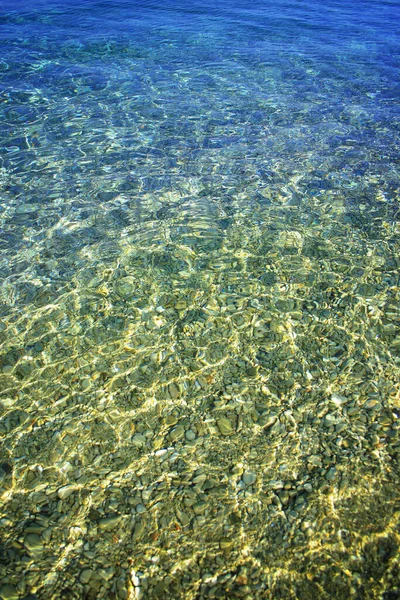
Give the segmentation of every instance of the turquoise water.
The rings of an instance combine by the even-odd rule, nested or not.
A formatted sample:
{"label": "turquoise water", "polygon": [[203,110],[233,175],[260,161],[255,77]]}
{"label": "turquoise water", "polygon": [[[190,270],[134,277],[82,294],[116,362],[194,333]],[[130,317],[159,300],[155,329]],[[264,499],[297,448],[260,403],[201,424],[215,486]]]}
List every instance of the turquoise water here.
{"label": "turquoise water", "polygon": [[20,1],[0,1],[0,434],[0,597],[5,599],[66,598],[109,599],[297,598],[306,600],[341,598],[393,600],[399,596],[400,234],[399,180],[400,8],[397,1],[274,1],[234,2]]}

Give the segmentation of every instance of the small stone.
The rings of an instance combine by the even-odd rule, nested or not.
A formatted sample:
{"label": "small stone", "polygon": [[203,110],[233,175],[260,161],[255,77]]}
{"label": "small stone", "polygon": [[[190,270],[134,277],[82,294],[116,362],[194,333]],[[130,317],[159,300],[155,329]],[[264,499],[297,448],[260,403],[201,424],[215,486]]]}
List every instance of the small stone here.
{"label": "small stone", "polygon": [[187,430],[185,434],[185,438],[189,441],[193,441],[196,437],[196,435],[191,429]]}
{"label": "small stone", "polygon": [[82,570],[79,578],[80,582],[85,585],[86,584],[89,582],[94,572],[92,569],[85,569],[83,570]]}
{"label": "small stone", "polygon": [[372,399],[365,402],[363,407],[367,410],[372,411],[378,411],[382,409],[382,404],[377,401],[373,399]]}
{"label": "small stone", "polygon": [[25,538],[25,544],[30,550],[39,549],[43,547],[43,543],[41,537],[37,534],[33,533],[29,533]]}
{"label": "small stone", "polygon": [[302,495],[301,494],[297,496],[295,500],[295,506],[296,510],[298,510],[302,508],[306,503],[306,498]]}
{"label": "small stone", "polygon": [[217,425],[219,430],[222,435],[227,436],[231,435],[235,432],[234,431],[232,423],[228,418],[222,417],[217,420]]}
{"label": "small stone", "polygon": [[187,304],[185,300],[181,299],[175,303],[175,309],[179,311],[181,310],[185,310],[187,308]]}
{"label": "small stone", "polygon": [[281,480],[271,480],[269,483],[269,487],[272,489],[277,490],[282,489],[284,486],[284,482]]}
{"label": "small stone", "polygon": [[49,543],[51,539],[52,533],[52,528],[45,528],[47,529],[43,530],[41,536],[42,538],[45,543]]}
{"label": "small stone", "polygon": [[146,439],[144,435],[140,433],[136,433],[138,434],[133,435],[131,439],[131,442],[134,446],[139,447],[143,447],[146,443]]}
{"label": "small stone", "polygon": [[164,443],[164,437],[160,436],[155,438],[154,438],[152,442],[152,446],[155,451],[159,450]]}
{"label": "small stone", "polygon": [[336,419],[333,414],[328,413],[325,417],[324,422],[325,426],[329,428],[334,426],[336,423]]}
{"label": "small stone", "polygon": [[67,498],[75,491],[75,487],[72,485],[67,485],[60,488],[59,488],[57,493],[59,498],[62,500],[66,499]]}
{"label": "small stone", "polygon": [[108,531],[114,529],[118,524],[122,518],[121,514],[118,516],[114,516],[108,517],[101,519],[98,523],[99,528],[104,531]]}
{"label": "small stone", "polygon": [[16,587],[12,585],[6,584],[0,588],[0,597],[4,600],[16,600],[19,598],[19,594]]}
{"label": "small stone", "polygon": [[315,467],[321,467],[322,465],[322,460],[320,456],[316,455],[310,455],[312,456],[308,457],[308,463]]}
{"label": "small stone", "polygon": [[274,413],[266,412],[264,412],[260,417],[258,421],[259,425],[263,427],[268,428],[272,426],[277,420],[278,416]]}
{"label": "small stone", "polygon": [[24,529],[26,534],[30,533],[34,533],[40,535],[43,531],[45,527],[44,526],[42,522],[39,522],[35,520],[33,521],[29,521],[26,525]]}
{"label": "small stone", "polygon": [[177,441],[184,437],[185,431],[183,426],[181,425],[179,425],[173,429],[170,433],[170,439],[173,441]]}
{"label": "small stone", "polygon": [[303,314],[301,310],[294,310],[290,312],[289,313],[290,317],[295,320],[301,320],[303,316]]}
{"label": "small stone", "polygon": [[143,521],[138,521],[135,526],[133,533],[133,539],[136,540],[140,539],[142,536],[145,530],[145,526]]}
{"label": "small stone", "polygon": [[285,505],[288,503],[290,498],[289,493],[287,490],[284,490],[279,493],[279,498],[282,504]]}
{"label": "small stone", "polygon": [[163,449],[160,449],[155,452],[155,456],[161,460],[162,460],[167,457],[165,456],[168,454],[168,450],[165,448],[161,448]]}
{"label": "small stone", "polygon": [[131,579],[132,583],[135,587],[139,587],[140,585],[140,579],[134,570],[132,570],[131,573]]}
{"label": "small stone", "polygon": [[177,510],[177,516],[182,525],[185,526],[189,524],[190,523],[190,519],[188,515],[184,512],[178,509]]}
{"label": "small stone", "polygon": [[115,573],[115,569],[111,566],[105,569],[102,568],[97,571],[100,576],[106,581],[108,581],[112,578]]}
{"label": "small stone", "polygon": [[329,469],[325,476],[325,478],[329,481],[333,481],[336,475],[336,469],[337,468],[333,467]]}
{"label": "small stone", "polygon": [[333,393],[331,397],[330,402],[333,406],[337,408],[340,407],[349,401],[348,399],[343,396],[339,395],[340,394]]}
{"label": "small stone", "polygon": [[136,287],[136,283],[133,277],[127,276],[117,281],[115,288],[116,292],[120,297],[125,299],[132,295]]}
{"label": "small stone", "polygon": [[145,511],[146,513],[146,509],[144,505],[140,503],[136,506],[136,512],[140,514],[144,513]]}
{"label": "small stone", "polygon": [[221,538],[220,543],[219,541],[220,548],[224,550],[228,550],[232,548],[234,546],[234,542],[233,540],[226,537],[227,538]]}
{"label": "small stone", "polygon": [[198,501],[200,502],[196,502],[193,506],[193,510],[195,513],[196,514],[202,514],[206,511],[207,507],[207,503],[203,501]]}
{"label": "small stone", "polygon": [[395,325],[391,323],[390,323],[383,325],[383,330],[384,334],[389,335],[393,335],[397,333],[397,329]]}
{"label": "small stone", "polygon": [[180,387],[179,385],[174,382],[172,382],[168,387],[169,394],[171,399],[175,400],[179,397],[181,392]]}
{"label": "small stone", "polygon": [[242,477],[243,482],[248,486],[252,485],[256,480],[257,478],[254,472],[245,472]]}
{"label": "small stone", "polygon": [[164,422],[166,426],[172,426],[176,424],[178,420],[177,416],[173,414],[171,414],[166,416]]}

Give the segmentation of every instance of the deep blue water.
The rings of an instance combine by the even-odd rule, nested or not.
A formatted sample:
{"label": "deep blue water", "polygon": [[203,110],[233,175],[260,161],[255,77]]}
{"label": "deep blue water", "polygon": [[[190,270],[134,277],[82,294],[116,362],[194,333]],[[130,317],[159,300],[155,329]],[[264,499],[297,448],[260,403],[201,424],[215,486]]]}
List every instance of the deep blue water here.
{"label": "deep blue water", "polygon": [[[278,191],[290,182],[294,173],[301,173],[298,194],[319,194],[329,189],[334,193],[349,188],[372,203],[379,189],[391,204],[399,182],[395,166],[399,153],[399,2],[197,2],[1,2],[1,162],[9,185],[3,192],[3,210],[21,197],[47,205],[44,228],[70,209],[53,203],[53,195],[61,195],[68,204],[76,197],[78,188],[93,197],[100,185],[106,193],[131,187],[149,191],[176,188],[183,179],[191,178],[214,188],[215,195],[252,181],[254,190],[268,183]],[[43,227],[40,214],[29,220],[33,232]],[[22,186],[29,180],[31,192],[26,196]],[[398,210],[389,204],[389,213]]]}
{"label": "deep blue water", "polygon": [[[57,222],[71,212],[83,222],[101,208],[101,237],[113,226],[110,203],[119,193],[134,192],[138,212],[146,219],[141,193],[176,191],[189,184],[209,190],[193,201],[191,218],[200,211],[214,223],[218,216],[217,203],[238,190],[249,197],[241,206],[246,212],[262,188],[302,205],[305,219],[309,211],[305,199],[316,196],[325,204],[337,196],[344,201],[343,221],[372,232],[375,217],[393,219],[398,211],[399,102],[399,2],[203,2],[2,2],[0,12],[2,48],[0,67],[1,103],[1,165],[4,174],[2,199],[4,251],[11,256],[3,264],[3,276],[13,275],[15,250],[22,246],[21,223],[12,224],[17,204],[32,204],[23,226],[29,228],[29,240],[40,241],[50,226],[59,231]],[[369,209],[361,216],[358,206],[365,201]],[[146,238],[146,227],[139,216],[138,226]],[[76,245],[85,247],[93,242],[81,238]],[[376,199],[382,193],[386,204]]]}

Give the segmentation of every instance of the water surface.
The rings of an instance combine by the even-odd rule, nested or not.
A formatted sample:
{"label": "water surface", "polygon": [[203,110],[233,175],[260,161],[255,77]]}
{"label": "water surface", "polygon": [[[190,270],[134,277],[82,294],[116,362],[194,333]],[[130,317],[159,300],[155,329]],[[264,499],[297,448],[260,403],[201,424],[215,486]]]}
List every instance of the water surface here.
{"label": "water surface", "polygon": [[393,599],[399,596],[399,428],[400,400],[399,49],[400,11],[397,1],[172,1],[1,1],[0,8],[0,428],[1,598],[149,598]]}

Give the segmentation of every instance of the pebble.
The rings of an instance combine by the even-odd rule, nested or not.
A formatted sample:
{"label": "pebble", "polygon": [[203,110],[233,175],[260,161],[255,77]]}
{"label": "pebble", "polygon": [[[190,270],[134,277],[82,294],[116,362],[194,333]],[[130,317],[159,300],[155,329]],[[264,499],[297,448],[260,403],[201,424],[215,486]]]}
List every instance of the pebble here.
{"label": "pebble", "polygon": [[128,276],[124,277],[117,281],[115,288],[116,292],[120,297],[125,299],[132,295],[135,289],[136,283],[133,277]]}
{"label": "pebble", "polygon": [[190,522],[190,517],[184,512],[178,509],[177,510],[177,516],[182,525],[185,526],[189,524]]}
{"label": "pebble", "polygon": [[200,502],[196,502],[193,506],[193,510],[195,513],[196,514],[201,514],[205,512],[207,508],[208,504],[204,501],[198,501]]}
{"label": "pebble", "polygon": [[95,572],[91,569],[85,569],[81,571],[80,576],[80,582],[85,585],[86,584],[89,582],[92,577],[94,573]]}
{"label": "pebble", "polygon": [[234,546],[234,542],[232,539],[225,537],[227,538],[221,538],[221,539],[219,543],[220,548],[224,550],[228,550],[230,549]]}
{"label": "pebble", "polygon": [[19,598],[19,594],[17,589],[14,585],[6,584],[0,588],[0,597],[4,600],[16,600]]}
{"label": "pebble", "polygon": [[174,382],[172,382],[168,387],[169,394],[171,399],[175,400],[179,397],[181,392],[179,384],[177,384]]}
{"label": "pebble", "polygon": [[382,407],[381,403],[375,400],[371,399],[371,400],[366,401],[364,405],[363,406],[366,410],[373,411],[379,411],[383,408]]}
{"label": "pebble", "polygon": [[336,419],[334,416],[334,415],[328,413],[325,417],[324,422],[325,426],[329,428],[334,426],[336,423]]}
{"label": "pebble", "polygon": [[119,515],[118,516],[114,516],[108,517],[101,519],[98,523],[99,528],[104,531],[108,531],[113,529],[118,525],[122,518],[122,517],[123,516]]}
{"label": "pebble", "polygon": [[253,484],[256,480],[257,478],[255,473],[251,472],[246,472],[242,475],[242,479],[245,484],[245,485],[249,486]]}
{"label": "pebble", "polygon": [[67,485],[60,488],[59,488],[57,493],[59,498],[62,500],[66,499],[67,498],[75,491],[75,489],[74,485]]}
{"label": "pebble", "polygon": [[29,533],[25,538],[24,542],[28,549],[33,550],[33,551],[37,550],[41,550],[43,547],[43,542],[41,538],[38,534],[33,533]]}
{"label": "pebble", "polygon": [[231,435],[235,432],[234,431],[232,423],[228,418],[222,417],[217,420],[217,425],[219,430],[222,435],[227,436]]}
{"label": "pebble", "polygon": [[336,469],[337,468],[333,467],[329,469],[325,476],[325,477],[328,481],[332,481],[335,479],[336,475]]}
{"label": "pebble", "polygon": [[140,585],[140,579],[134,570],[132,570],[131,573],[131,579],[132,583],[135,587],[139,587]]}
{"label": "pebble", "polygon": [[196,435],[191,429],[187,430],[185,434],[185,438],[189,441],[193,441],[196,437]]}
{"label": "pebble", "polygon": [[260,417],[258,423],[259,421],[259,425],[266,428],[270,427],[276,422],[278,418],[276,414],[268,412],[264,412]]}
{"label": "pebble", "polygon": [[181,299],[177,301],[174,306],[176,310],[180,311],[181,310],[185,310],[187,307],[187,303],[185,300]]}
{"label": "pebble", "polygon": [[170,414],[166,416],[164,422],[166,426],[171,426],[176,424],[178,420],[178,418],[177,416],[173,414]]}
{"label": "pebble", "polygon": [[133,435],[131,439],[131,443],[135,446],[137,447],[141,447],[145,446],[146,442],[146,439],[144,435],[140,433],[136,433],[138,434]]}
{"label": "pebble", "polygon": [[41,535],[42,538],[45,543],[49,543],[51,539],[52,533],[52,528],[48,528],[44,530],[43,531]]}
{"label": "pebble", "polygon": [[183,438],[185,433],[184,427],[181,425],[179,425],[173,429],[170,433],[170,437],[172,441],[177,441]]}
{"label": "pebble", "polygon": [[135,526],[133,533],[133,536],[132,536],[134,540],[139,540],[142,536],[145,530],[145,526],[143,521],[138,521]]}
{"label": "pebble", "polygon": [[107,568],[101,568],[97,571],[100,577],[102,577],[105,581],[109,581],[113,576],[115,574],[115,570],[113,567],[109,567]]}
{"label": "pebble", "polygon": [[334,408],[335,407],[340,407],[349,401],[348,399],[343,396],[339,395],[340,394],[333,393],[331,396],[331,397],[330,401]]}
{"label": "pebble", "polygon": [[284,482],[280,480],[271,480],[269,483],[269,487],[272,489],[278,490],[283,488],[284,486]]}
{"label": "pebble", "polygon": [[311,455],[313,456],[308,457],[308,463],[315,467],[321,467],[322,465],[322,460],[320,456],[316,455]]}
{"label": "pebble", "polygon": [[164,448],[163,448],[161,449],[160,449],[155,452],[155,456],[161,460],[161,459],[166,458],[166,456],[168,453],[168,449]]}

